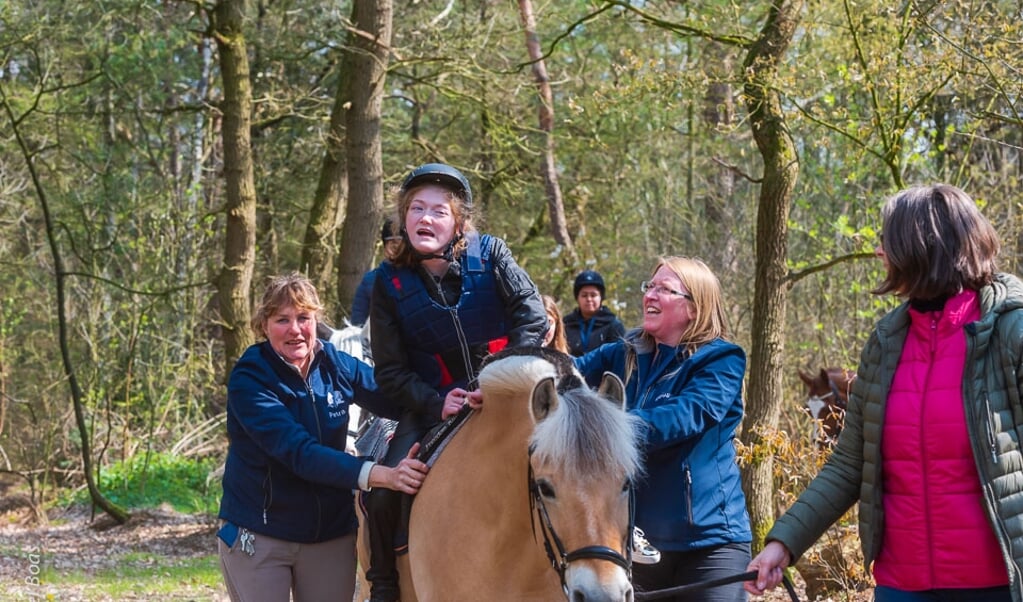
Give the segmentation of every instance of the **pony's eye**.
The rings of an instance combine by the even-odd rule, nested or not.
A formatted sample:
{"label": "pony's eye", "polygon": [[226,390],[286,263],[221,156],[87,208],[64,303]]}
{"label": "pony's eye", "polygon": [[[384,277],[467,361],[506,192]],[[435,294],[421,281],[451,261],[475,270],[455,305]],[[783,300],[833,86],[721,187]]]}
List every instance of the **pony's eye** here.
{"label": "pony's eye", "polygon": [[627,479],[623,482],[622,491],[624,493],[629,491],[631,487],[631,481]]}
{"label": "pony's eye", "polygon": [[556,496],[554,489],[549,482],[542,480],[537,483],[537,487],[540,495],[545,498],[553,499],[557,497]]}

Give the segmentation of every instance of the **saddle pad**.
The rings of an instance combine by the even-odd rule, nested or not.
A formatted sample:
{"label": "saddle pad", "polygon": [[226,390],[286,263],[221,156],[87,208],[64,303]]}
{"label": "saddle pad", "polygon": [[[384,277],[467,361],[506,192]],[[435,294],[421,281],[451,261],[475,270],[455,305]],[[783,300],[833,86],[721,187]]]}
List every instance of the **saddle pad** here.
{"label": "saddle pad", "polygon": [[370,457],[376,462],[381,462],[387,453],[389,442],[397,426],[397,421],[374,415],[360,427],[354,444],[358,455],[364,457]]}
{"label": "saddle pad", "polygon": [[417,458],[431,468],[452,437],[461,427],[474,411],[466,404],[456,415],[450,417],[430,430],[423,439]]}

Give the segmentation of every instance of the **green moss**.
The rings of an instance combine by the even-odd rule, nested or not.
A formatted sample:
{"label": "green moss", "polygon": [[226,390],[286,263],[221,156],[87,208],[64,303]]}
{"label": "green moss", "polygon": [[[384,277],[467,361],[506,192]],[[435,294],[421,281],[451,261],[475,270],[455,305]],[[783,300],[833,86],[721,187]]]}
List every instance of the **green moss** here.
{"label": "green moss", "polygon": [[[210,481],[208,477],[217,464],[213,459],[197,459],[175,456],[168,453],[140,453],[126,461],[116,463],[102,469],[98,483],[103,494],[116,504],[130,508],[154,508],[167,503],[179,512],[212,514],[217,510],[221,493],[220,480]],[[69,499],[62,499],[61,503],[90,503],[87,491],[79,490]]]}

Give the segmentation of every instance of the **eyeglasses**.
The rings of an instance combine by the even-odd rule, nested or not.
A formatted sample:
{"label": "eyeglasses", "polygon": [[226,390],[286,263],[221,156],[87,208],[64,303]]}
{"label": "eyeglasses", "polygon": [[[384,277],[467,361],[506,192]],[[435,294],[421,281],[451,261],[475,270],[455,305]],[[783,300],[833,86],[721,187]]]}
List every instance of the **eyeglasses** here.
{"label": "eyeglasses", "polygon": [[658,284],[648,281],[643,281],[640,286],[642,292],[645,293],[652,291],[658,296],[661,297],[671,295],[680,296],[693,302],[693,297],[689,294],[667,287],[662,284]]}

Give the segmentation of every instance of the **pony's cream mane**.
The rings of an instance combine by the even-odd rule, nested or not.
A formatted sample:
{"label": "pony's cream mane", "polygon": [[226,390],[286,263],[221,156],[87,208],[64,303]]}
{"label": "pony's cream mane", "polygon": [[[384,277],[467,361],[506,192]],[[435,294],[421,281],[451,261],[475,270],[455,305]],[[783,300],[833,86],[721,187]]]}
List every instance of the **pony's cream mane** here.
{"label": "pony's cream mane", "polygon": [[531,441],[534,456],[545,462],[554,462],[569,472],[585,478],[606,479],[618,467],[627,478],[636,478],[641,471],[641,455],[636,443],[643,423],[640,419],[619,409],[586,386],[561,393],[558,408],[536,426]]}
{"label": "pony's cream mane", "polygon": [[505,396],[516,395],[529,395],[535,384],[544,378],[558,376],[554,365],[539,356],[527,355],[510,355],[487,365],[481,372],[479,377],[481,389],[488,393]]}
{"label": "pony's cream mane", "polygon": [[[619,468],[626,477],[633,478],[641,472],[641,455],[636,443],[642,426],[640,419],[616,408],[614,403],[602,398],[586,386],[560,391],[562,382],[558,382],[560,402],[556,409],[535,427],[531,440],[534,456],[541,461],[554,463],[583,478],[607,478],[612,471]],[[535,384],[548,377],[559,378],[556,367],[544,358],[530,355],[511,355],[489,365],[480,373],[480,383],[485,395],[517,396],[527,402]],[[581,382],[581,376],[573,369],[573,374]]]}

